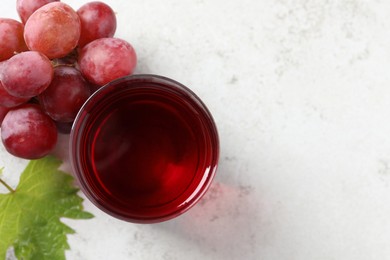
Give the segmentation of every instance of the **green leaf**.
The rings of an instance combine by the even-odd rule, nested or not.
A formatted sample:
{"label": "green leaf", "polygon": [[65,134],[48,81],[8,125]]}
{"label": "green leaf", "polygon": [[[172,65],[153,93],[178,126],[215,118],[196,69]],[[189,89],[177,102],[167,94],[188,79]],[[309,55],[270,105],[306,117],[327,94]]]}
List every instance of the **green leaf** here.
{"label": "green leaf", "polygon": [[39,160],[31,161],[21,175],[19,184],[14,192],[6,194],[0,194],[0,260],[4,260],[8,249],[12,246],[18,259],[44,260],[48,259],[53,260],[65,259],[65,250],[70,249],[67,240],[67,235],[75,232],[72,229],[60,221],[61,217],[76,219],[86,219],[94,217],[90,213],[83,211],[82,203],[82,199],[77,195],[78,189],[75,189],[72,183],[74,179],[69,175],[57,169],[62,163],[53,157],[46,157]]}

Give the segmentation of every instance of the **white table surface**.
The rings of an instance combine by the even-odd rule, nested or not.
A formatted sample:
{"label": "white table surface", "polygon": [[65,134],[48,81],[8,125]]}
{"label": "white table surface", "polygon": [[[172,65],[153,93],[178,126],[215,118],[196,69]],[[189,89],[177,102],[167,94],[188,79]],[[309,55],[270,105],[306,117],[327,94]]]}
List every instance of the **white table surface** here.
{"label": "white table surface", "polygon": [[[177,80],[193,89],[205,102],[213,114],[219,128],[221,143],[220,167],[211,189],[199,204],[181,217],[161,224],[139,225],[119,221],[101,212],[89,202],[85,200],[85,208],[96,216],[92,221],[63,220],[78,232],[68,237],[72,249],[65,254],[70,260],[193,259],[329,260],[334,259],[353,260],[390,259],[390,18],[390,2],[385,0],[368,1],[360,0],[258,0],[153,0],[149,1],[105,0],[117,12],[118,28],[116,36],[128,40],[136,48],[139,58],[137,73],[151,73],[164,75]],[[0,146],[0,166],[5,166],[4,179],[15,187],[18,181],[18,174],[27,162],[8,155]],[[0,16],[17,18],[14,1],[1,1]],[[66,137],[62,137],[57,153],[65,155]],[[87,1],[63,0],[76,9]]]}

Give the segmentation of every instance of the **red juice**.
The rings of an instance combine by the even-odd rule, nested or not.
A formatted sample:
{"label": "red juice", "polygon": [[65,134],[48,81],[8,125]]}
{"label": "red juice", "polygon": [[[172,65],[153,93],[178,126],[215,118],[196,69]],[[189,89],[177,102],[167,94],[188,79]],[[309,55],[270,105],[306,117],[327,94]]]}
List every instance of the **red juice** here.
{"label": "red juice", "polygon": [[186,211],[198,201],[207,189],[215,173],[218,161],[219,147],[217,131],[211,115],[205,106],[195,94],[181,84],[163,77],[151,75],[140,75],[128,77],[112,82],[94,94],[85,104],[74,123],[71,135],[71,155],[73,168],[87,197],[100,208],[111,215],[127,221],[142,223],[160,222],[174,217]]}

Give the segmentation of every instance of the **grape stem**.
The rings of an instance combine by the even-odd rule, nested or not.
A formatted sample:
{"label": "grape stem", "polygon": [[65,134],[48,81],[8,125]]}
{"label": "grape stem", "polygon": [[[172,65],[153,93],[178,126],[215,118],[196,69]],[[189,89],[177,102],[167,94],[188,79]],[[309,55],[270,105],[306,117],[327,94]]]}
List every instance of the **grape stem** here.
{"label": "grape stem", "polygon": [[11,193],[14,193],[16,191],[14,189],[10,187],[7,183],[0,178],[0,183],[4,185]]}
{"label": "grape stem", "polygon": [[71,67],[75,68],[76,67],[75,64],[64,64],[58,63],[54,61],[52,61],[52,65],[54,69],[55,68],[61,66]]}

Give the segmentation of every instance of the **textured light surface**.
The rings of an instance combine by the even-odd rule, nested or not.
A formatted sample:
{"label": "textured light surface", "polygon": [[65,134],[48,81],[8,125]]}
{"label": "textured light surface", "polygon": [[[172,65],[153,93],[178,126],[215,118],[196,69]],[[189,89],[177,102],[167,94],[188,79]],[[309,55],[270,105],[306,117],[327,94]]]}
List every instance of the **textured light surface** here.
{"label": "textured light surface", "polygon": [[[203,200],[189,212],[174,220],[162,224],[146,225],[130,224],[111,218],[97,209],[87,200],[84,207],[97,218],[83,222],[66,220],[78,233],[68,238],[72,249],[66,253],[69,260],[196,259],[326,260],[333,259],[363,260],[390,258],[390,43],[390,1],[338,0],[278,0],[272,1],[258,0],[190,0],[143,1],[105,0],[117,14],[118,23],[116,36],[129,41],[137,51],[139,62],[136,73],[152,73],[168,76],[192,88],[205,102],[213,114],[219,128],[221,143],[221,161],[215,182]],[[0,166],[5,166],[3,178],[15,186],[19,178],[12,172],[20,172],[26,162],[11,157],[0,147]],[[5,1],[0,11],[0,16],[17,17],[13,1]],[[76,9],[88,1],[63,0]],[[63,144],[57,152],[64,155]]]}

